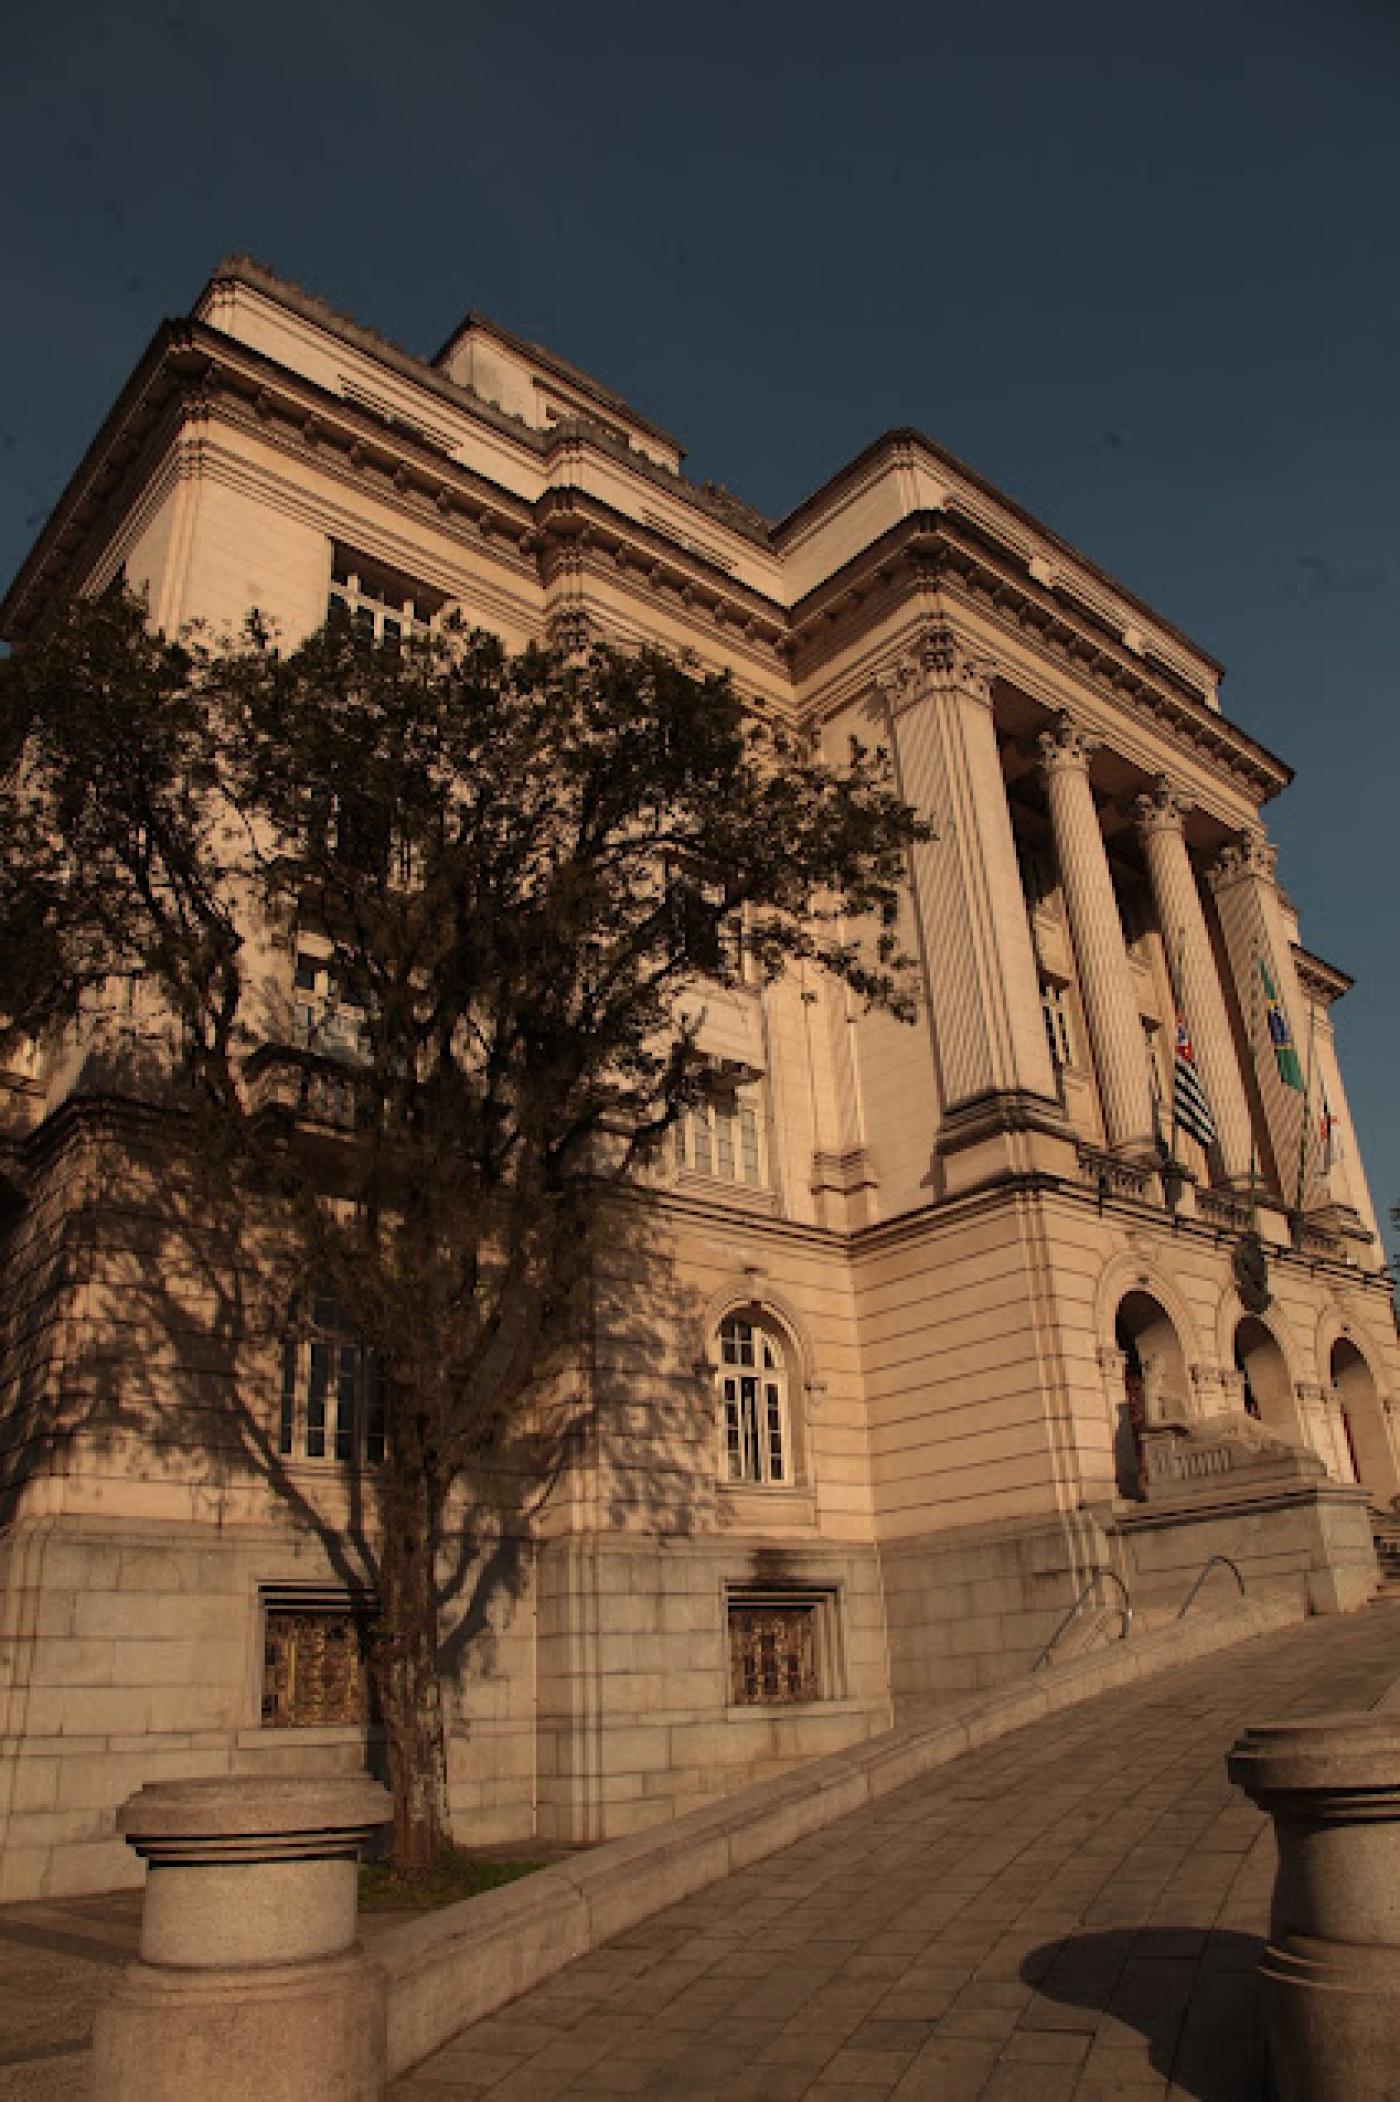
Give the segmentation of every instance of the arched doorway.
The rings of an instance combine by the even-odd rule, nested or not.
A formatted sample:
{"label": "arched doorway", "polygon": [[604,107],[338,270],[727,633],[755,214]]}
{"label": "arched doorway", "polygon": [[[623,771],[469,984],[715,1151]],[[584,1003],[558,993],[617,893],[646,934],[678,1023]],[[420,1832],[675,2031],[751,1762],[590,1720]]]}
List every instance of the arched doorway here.
{"label": "arched doorway", "polygon": [[1158,1301],[1144,1290],[1132,1290],[1121,1301],[1115,1317],[1115,1341],[1124,1361],[1124,1394],[1114,1429],[1115,1478],[1120,1496],[1140,1498],[1145,1492],[1141,1435],[1144,1428],[1168,1420],[1188,1419],[1188,1383],[1184,1358],[1173,1322]]}
{"label": "arched doorway", "polygon": [[1330,1381],[1341,1406],[1341,1416],[1354,1477],[1379,1501],[1388,1502],[1400,1485],[1373,1376],[1359,1348],[1344,1336],[1332,1345],[1329,1364]]}
{"label": "arched doorway", "polygon": [[1282,1349],[1262,1321],[1249,1315],[1236,1324],[1233,1351],[1235,1369],[1243,1376],[1245,1409],[1266,1430],[1297,1445],[1303,1440],[1293,1387]]}

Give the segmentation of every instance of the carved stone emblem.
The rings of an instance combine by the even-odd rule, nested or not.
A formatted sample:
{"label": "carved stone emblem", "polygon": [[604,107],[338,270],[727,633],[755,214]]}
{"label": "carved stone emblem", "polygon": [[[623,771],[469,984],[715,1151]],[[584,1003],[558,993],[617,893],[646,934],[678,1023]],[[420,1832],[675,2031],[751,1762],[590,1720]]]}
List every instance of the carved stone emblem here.
{"label": "carved stone emblem", "polygon": [[1260,1315],[1269,1307],[1272,1296],[1269,1285],[1264,1247],[1258,1233],[1250,1231],[1243,1234],[1235,1245],[1232,1260],[1233,1274],[1241,1302],[1249,1313]]}

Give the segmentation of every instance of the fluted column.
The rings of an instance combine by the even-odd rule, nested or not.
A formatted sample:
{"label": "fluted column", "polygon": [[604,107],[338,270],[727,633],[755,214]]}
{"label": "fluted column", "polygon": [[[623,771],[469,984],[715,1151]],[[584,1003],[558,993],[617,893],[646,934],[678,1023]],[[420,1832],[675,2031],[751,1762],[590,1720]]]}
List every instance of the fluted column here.
{"label": "fluted column", "polygon": [[1039,987],[993,719],[990,666],[972,656],[950,628],[937,621],[923,630],[914,648],[881,683],[889,700],[902,792],[936,827],[937,837],[912,849],[913,885],[923,939],[946,1109],[999,1096],[1034,1098],[1057,1127],[1062,1125],[1039,999]]}
{"label": "fluted column", "polygon": [[1067,719],[1039,738],[1061,881],[1109,1146],[1122,1151],[1148,1153],[1154,1149],[1152,1099],[1141,1020],[1119,914],[1088,773],[1088,761],[1095,742]]}
{"label": "fluted column", "polygon": [[1247,1182],[1251,1156],[1250,1113],[1197,883],[1184,840],[1184,805],[1164,778],[1136,806],[1158,917],[1202,1083],[1212,1111],[1226,1176],[1231,1181]]}

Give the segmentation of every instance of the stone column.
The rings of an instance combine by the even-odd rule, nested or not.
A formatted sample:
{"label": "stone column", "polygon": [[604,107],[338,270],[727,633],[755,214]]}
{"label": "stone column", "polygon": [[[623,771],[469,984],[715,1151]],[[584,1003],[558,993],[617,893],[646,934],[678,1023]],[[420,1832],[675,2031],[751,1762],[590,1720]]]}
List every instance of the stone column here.
{"label": "stone column", "polygon": [[1155,1153],[1151,1091],[1141,1018],[1087,767],[1094,741],[1066,718],[1040,738],[1058,865],[1103,1111],[1106,1139],[1110,1148],[1144,1156]]}
{"label": "stone column", "polygon": [[1400,1713],[1382,1711],[1262,1725],[1246,1732],[1227,1758],[1229,1778],[1274,1819],[1279,1854],[1268,1943],[1263,1961],[1264,2013],[1276,2102],[1380,2102],[1395,2095],[1400,2053]]}
{"label": "stone column", "polygon": [[1182,802],[1163,777],[1151,793],[1138,799],[1137,812],[1162,936],[1204,1089],[1212,1110],[1227,1181],[1247,1187],[1252,1154],[1250,1114],[1225,1003],[1196,880],[1185,843]]}
{"label": "stone column", "polygon": [[912,850],[913,893],[926,961],[930,1003],[944,1097],[940,1153],[958,1152],[996,1133],[1041,1131],[1066,1144],[1070,1136],[1058,1099],[1039,999],[1039,982],[1017,862],[992,709],[992,667],[971,654],[947,625],[933,621],[881,683],[888,701],[902,793],[936,826],[937,838]]}
{"label": "stone column", "polygon": [[1230,842],[1208,871],[1248,1039],[1279,1191],[1285,1206],[1296,1203],[1303,1138],[1304,1095],[1281,1078],[1269,1035],[1260,964],[1266,964],[1290,1029],[1298,1061],[1306,1074],[1309,1049],[1306,1036],[1307,1009],[1301,993],[1275,880],[1276,852],[1262,834],[1247,833]]}
{"label": "stone column", "polygon": [[94,2036],[94,2097],[100,2102],[312,2102],[375,2102],[385,2089],[386,2010],[384,1974],[367,1961],[355,1940],[358,1854],[362,1842],[392,1815],[389,1794],[368,1777],[221,1778],[148,1784],[122,1806],[117,1826],[149,1864],[138,1962],[130,1967],[98,2014]]}

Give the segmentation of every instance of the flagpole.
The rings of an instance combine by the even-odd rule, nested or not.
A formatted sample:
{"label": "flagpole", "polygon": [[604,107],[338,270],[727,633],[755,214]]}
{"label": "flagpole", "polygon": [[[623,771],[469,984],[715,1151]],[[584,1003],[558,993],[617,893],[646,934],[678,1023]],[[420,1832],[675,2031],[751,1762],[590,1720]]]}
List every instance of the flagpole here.
{"label": "flagpole", "polygon": [[[1254,968],[1251,975],[1250,1030],[1255,1089],[1261,1115],[1264,1108],[1264,1096],[1258,1060],[1262,964],[1260,954],[1256,947],[1253,958]],[[1257,1129],[1254,1103],[1250,1101],[1250,1158],[1249,1181],[1250,1231],[1258,1232],[1258,1156]]]}
{"label": "flagpole", "polygon": [[1309,1019],[1308,1060],[1304,1087],[1299,1147],[1296,1209],[1301,1214],[1303,1209],[1306,1173],[1306,1156],[1312,1079],[1313,1075],[1317,1010],[1315,1003],[1309,1002]]}
{"label": "flagpole", "polygon": [[1169,960],[1168,971],[1169,979],[1175,979],[1171,987],[1173,1002],[1173,1026],[1171,1080],[1171,1110],[1169,1155],[1172,1166],[1177,1166],[1178,1127],[1177,1096],[1177,1067],[1178,1049],[1183,1016],[1181,997],[1181,974],[1184,949],[1184,927],[1179,927],[1178,934],[1175,974],[1172,973]]}

